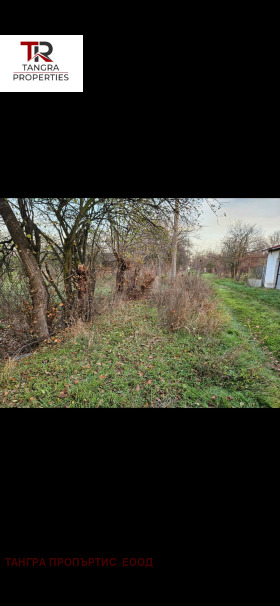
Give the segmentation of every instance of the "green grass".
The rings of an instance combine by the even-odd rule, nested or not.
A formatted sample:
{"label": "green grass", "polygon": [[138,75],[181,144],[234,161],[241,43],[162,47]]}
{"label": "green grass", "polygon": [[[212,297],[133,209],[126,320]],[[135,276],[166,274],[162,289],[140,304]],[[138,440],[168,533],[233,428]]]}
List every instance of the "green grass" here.
{"label": "green grass", "polygon": [[260,288],[252,288],[244,284],[240,284],[230,279],[219,279],[209,275],[207,277],[208,281],[215,284],[215,287],[219,295],[232,312],[237,320],[247,327],[249,333],[255,338],[259,345],[267,348],[276,358],[280,359],[280,290]]}
{"label": "green grass", "polygon": [[143,408],[148,407],[254,408],[279,406],[280,380],[277,374],[269,367],[265,353],[254,340],[246,327],[229,310],[228,306],[223,308],[231,320],[222,334],[213,337],[192,335],[183,330],[173,333],[161,328],[156,310],[148,301],[123,303],[118,307],[97,317],[93,327],[87,324],[72,333],[61,335],[61,342],[54,339],[41,347],[29,357],[16,362],[0,366],[1,381],[0,386],[2,407],[80,408],[89,407],[112,408],[127,407]]}

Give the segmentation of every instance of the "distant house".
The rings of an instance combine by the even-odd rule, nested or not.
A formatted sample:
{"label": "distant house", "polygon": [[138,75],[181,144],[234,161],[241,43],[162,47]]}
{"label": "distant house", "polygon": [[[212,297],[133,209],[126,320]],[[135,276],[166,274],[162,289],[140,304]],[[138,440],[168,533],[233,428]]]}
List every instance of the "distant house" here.
{"label": "distant house", "polygon": [[[249,259],[248,278],[247,283],[252,287],[260,287],[264,286],[265,273],[266,269],[267,255],[268,255],[267,250],[257,250],[249,252]],[[247,261],[245,258],[245,264]]]}
{"label": "distant house", "polygon": [[268,248],[268,255],[265,275],[264,280],[264,288],[273,288],[280,289],[280,245]]}

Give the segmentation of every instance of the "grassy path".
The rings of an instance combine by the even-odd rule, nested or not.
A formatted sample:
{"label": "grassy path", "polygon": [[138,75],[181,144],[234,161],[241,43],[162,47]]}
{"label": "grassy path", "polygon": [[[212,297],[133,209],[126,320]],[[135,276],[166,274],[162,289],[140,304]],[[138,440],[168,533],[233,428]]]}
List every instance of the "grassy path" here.
{"label": "grassy path", "polygon": [[253,342],[246,328],[228,313],[228,323],[223,333],[215,337],[192,335],[185,331],[169,332],[160,327],[156,310],[147,302],[127,302],[98,317],[93,328],[89,325],[80,326],[73,332],[55,339],[40,348],[26,359],[0,366],[0,389],[1,407],[81,408],[88,407],[112,408],[126,407],[147,408],[151,407],[214,408],[221,407],[252,408],[279,406],[280,379],[267,365],[264,352]]}
{"label": "grassy path", "polygon": [[248,331],[255,337],[259,345],[264,346],[277,358],[280,360],[280,290],[257,288],[251,288],[246,285],[237,283],[230,279],[218,279],[210,275],[206,277],[214,284],[219,295],[230,309],[238,320],[247,327]]}

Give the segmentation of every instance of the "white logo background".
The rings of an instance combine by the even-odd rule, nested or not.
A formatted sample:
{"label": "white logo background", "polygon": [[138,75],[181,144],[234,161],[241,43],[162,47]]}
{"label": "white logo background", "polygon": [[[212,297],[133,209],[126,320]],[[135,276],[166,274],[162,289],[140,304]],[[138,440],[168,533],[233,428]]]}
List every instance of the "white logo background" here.
{"label": "white logo background", "polygon": [[[83,35],[37,35],[4,35],[0,36],[0,92],[83,92]],[[58,65],[60,71],[65,72],[69,72],[69,81],[23,81],[13,80],[13,73],[18,71],[24,71],[23,64],[40,65],[49,65],[40,58],[39,63],[35,63],[32,59],[28,64],[27,57],[27,47],[20,45],[21,41],[47,41],[51,43],[53,47],[53,53],[49,56],[53,61],[53,65]],[[41,49],[46,51],[46,46]]]}

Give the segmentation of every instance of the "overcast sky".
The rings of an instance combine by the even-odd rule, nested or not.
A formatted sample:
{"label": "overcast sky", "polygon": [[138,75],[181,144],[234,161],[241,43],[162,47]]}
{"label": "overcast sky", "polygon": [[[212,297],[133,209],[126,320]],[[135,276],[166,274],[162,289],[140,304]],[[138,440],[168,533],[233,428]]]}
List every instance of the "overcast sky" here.
{"label": "overcast sky", "polygon": [[[198,233],[200,239],[192,238],[195,249],[203,250],[209,248],[216,248],[226,233],[229,226],[234,220],[239,219],[247,223],[261,225],[266,236],[273,232],[280,229],[280,198],[219,198],[220,202],[224,203],[222,209],[220,210],[218,219],[205,203],[202,229]],[[226,218],[223,214],[226,213]]]}

